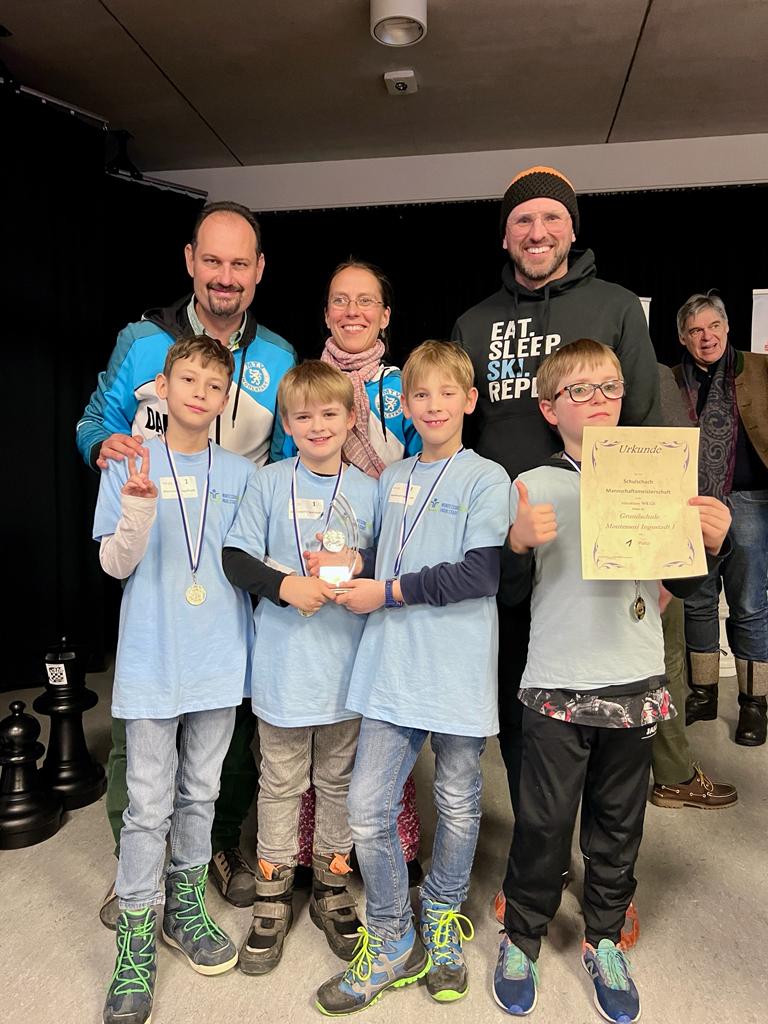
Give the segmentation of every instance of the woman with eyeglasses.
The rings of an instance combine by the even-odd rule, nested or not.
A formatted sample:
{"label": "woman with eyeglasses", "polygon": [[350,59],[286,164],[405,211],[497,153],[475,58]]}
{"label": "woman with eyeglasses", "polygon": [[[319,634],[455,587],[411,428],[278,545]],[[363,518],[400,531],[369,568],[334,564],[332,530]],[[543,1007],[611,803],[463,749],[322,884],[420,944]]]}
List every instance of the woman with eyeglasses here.
{"label": "woman with eyeglasses", "polygon": [[[392,307],[392,286],[380,268],[366,262],[351,260],[337,266],[329,282],[324,315],[329,333],[320,359],[349,375],[354,387],[356,422],[343,448],[343,460],[377,479],[388,465],[421,451],[421,439],[402,409],[400,369],[386,364],[387,333]],[[398,821],[398,830],[412,885],[420,881],[422,872],[417,858],[420,839],[420,822],[416,808],[414,777],[410,775],[403,790],[403,806]],[[314,821],[314,792],[311,788],[304,795],[301,808],[299,866],[312,864],[312,841]]]}
{"label": "woman with eyeglasses", "polygon": [[386,365],[387,331],[391,314],[392,289],[389,281],[379,268],[365,262],[349,261],[337,266],[329,284],[325,310],[325,323],[330,331],[321,358],[350,376],[355,390],[356,423],[343,450],[345,460],[377,479],[389,464],[421,451],[421,440],[410,422],[402,413],[400,390],[400,369]]}

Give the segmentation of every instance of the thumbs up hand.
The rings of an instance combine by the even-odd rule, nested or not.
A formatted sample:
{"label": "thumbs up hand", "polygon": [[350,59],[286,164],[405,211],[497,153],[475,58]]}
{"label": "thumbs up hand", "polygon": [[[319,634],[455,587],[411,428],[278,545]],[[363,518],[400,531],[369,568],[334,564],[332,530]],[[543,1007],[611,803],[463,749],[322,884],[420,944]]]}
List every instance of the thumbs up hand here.
{"label": "thumbs up hand", "polygon": [[514,483],[519,495],[518,509],[515,521],[510,529],[508,539],[511,550],[517,554],[522,554],[533,548],[555,539],[557,535],[557,526],[555,510],[552,504],[531,504],[527,488],[521,480],[517,479]]}

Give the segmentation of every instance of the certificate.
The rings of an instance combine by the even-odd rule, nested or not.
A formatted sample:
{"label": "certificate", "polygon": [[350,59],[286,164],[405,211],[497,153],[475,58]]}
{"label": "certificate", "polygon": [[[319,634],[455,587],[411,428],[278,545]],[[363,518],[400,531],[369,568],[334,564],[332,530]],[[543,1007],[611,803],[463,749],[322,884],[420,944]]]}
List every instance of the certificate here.
{"label": "certificate", "polygon": [[687,504],[689,498],[698,494],[698,428],[615,427],[611,428],[585,427],[582,444],[581,489],[581,537],[582,571],[584,579],[646,580],[706,575],[707,568],[698,508]]}

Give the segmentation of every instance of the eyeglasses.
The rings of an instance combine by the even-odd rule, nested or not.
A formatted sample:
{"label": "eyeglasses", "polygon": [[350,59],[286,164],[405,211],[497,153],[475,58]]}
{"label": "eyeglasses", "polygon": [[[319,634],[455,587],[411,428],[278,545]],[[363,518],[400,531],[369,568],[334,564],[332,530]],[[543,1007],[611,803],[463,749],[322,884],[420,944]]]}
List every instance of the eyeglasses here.
{"label": "eyeglasses", "polygon": [[508,226],[514,233],[523,235],[529,231],[536,221],[540,220],[545,229],[553,233],[558,233],[563,231],[571,225],[571,219],[567,212],[563,214],[553,211],[533,214],[528,213],[517,215],[512,213],[508,220]]}
{"label": "eyeglasses", "polygon": [[617,379],[597,384],[581,382],[565,386],[554,394],[553,401],[567,391],[572,401],[576,403],[584,403],[590,401],[598,388],[605,398],[611,400],[621,399],[625,394],[625,382]]}
{"label": "eyeglasses", "polygon": [[362,295],[352,298],[344,294],[334,294],[329,296],[328,305],[336,309],[347,309],[353,302],[362,310],[367,310],[377,306],[383,306],[383,302],[369,295]]}

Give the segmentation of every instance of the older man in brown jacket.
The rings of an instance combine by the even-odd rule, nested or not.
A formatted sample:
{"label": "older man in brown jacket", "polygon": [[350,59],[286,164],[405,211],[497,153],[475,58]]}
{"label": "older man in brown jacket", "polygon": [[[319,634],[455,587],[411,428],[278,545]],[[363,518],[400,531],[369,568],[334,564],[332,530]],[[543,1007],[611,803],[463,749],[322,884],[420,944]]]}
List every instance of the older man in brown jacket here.
{"label": "older man in brown jacket", "polygon": [[717,294],[693,295],[677,313],[678,338],[686,350],[675,374],[691,423],[700,426],[699,492],[724,499],[731,508],[733,520],[730,535],[734,550],[708,578],[696,594],[685,601],[686,638],[691,676],[686,711],[686,723],[717,718],[719,667],[719,636],[718,603],[722,585],[729,607],[727,627],[729,642],[736,660],[740,710],[735,742],[751,747],[766,743],[768,700],[768,355],[735,350],[728,342],[729,325],[725,308]]}

